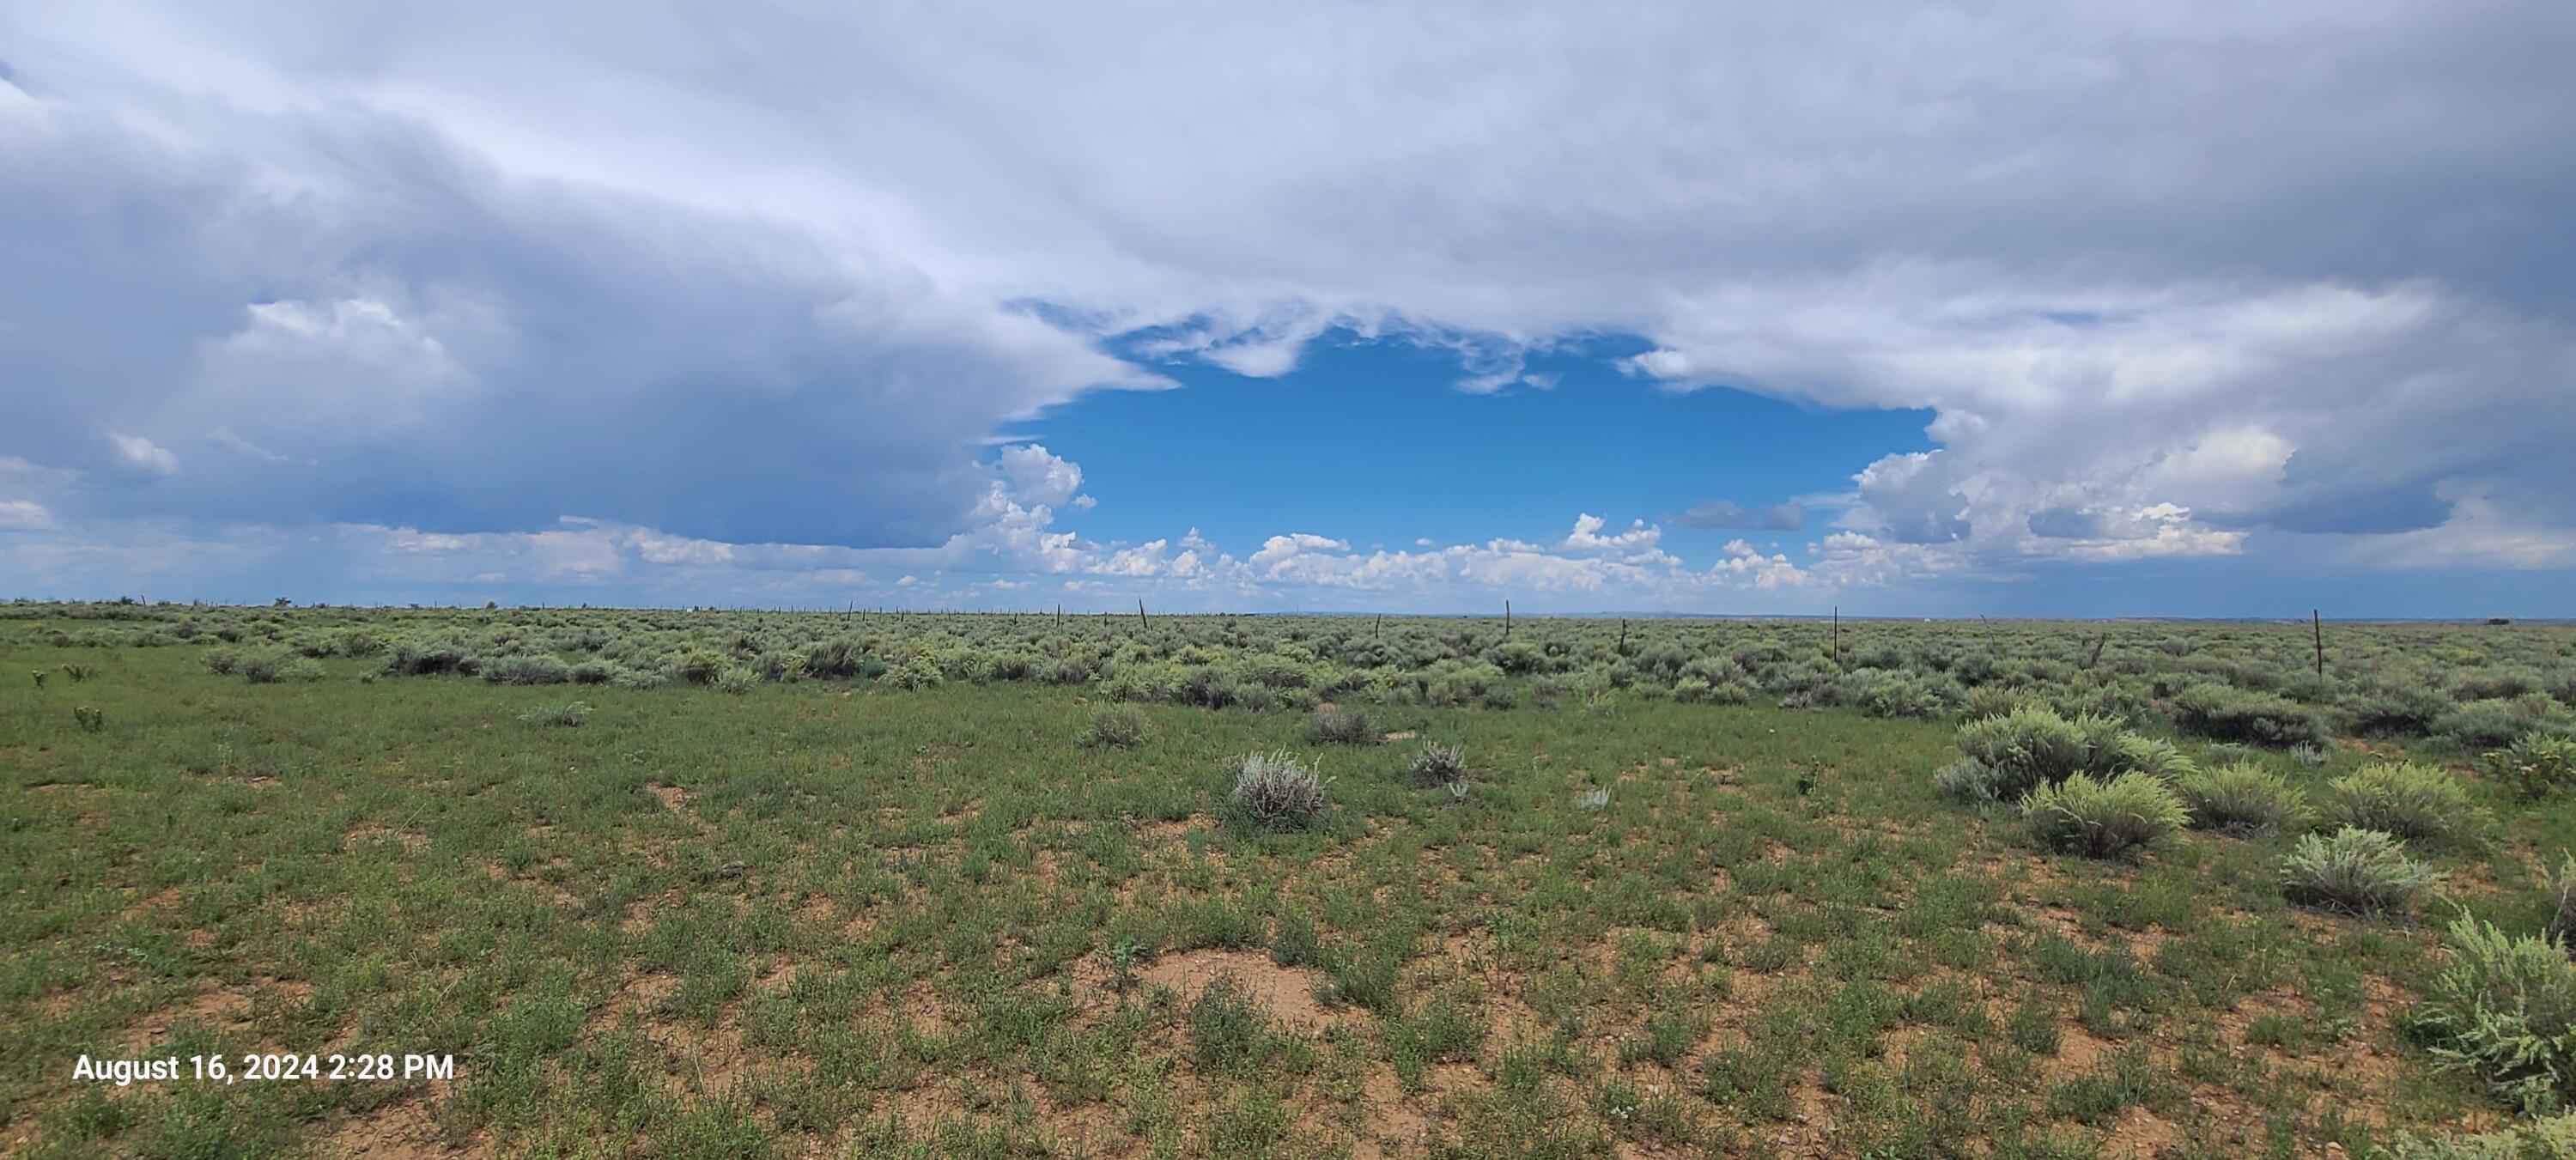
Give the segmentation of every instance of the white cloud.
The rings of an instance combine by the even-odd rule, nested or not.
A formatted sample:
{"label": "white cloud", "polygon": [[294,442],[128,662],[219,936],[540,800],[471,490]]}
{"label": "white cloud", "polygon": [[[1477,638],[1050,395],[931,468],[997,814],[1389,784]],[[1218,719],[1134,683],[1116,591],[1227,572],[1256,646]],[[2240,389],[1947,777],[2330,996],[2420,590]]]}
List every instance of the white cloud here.
{"label": "white cloud", "polygon": [[[2576,516],[2556,450],[2576,438],[2576,237],[2556,159],[2576,154],[2566,57],[2576,10],[2546,0],[2177,8],[2010,3],[1957,10],[1888,3],[1770,10],[1439,3],[1404,10],[1328,1],[1295,6],[727,7],[715,55],[703,21],[625,7],[446,5],[435,22],[359,5],[289,16],[171,4],[53,6],[10,25],[12,85],[0,85],[0,357],[1,451],[93,476],[76,497],[42,493],[51,518],[404,524],[441,534],[548,532],[566,510],[701,543],[873,546],[1073,575],[1093,550],[1052,521],[1093,501],[1034,447],[996,483],[976,447],[1092,389],[1170,385],[1104,352],[1103,339],[1273,378],[1335,328],[1450,351],[1466,392],[1551,387],[1529,356],[1590,335],[1642,335],[1633,370],[1676,391],[1723,384],[1832,408],[1925,408],[1936,451],[1854,456],[1855,496],[1818,550],[1858,575],[2003,574],[2037,563],[2256,553],[2267,538],[2340,537],[2364,563],[2538,559]],[[1574,537],[1545,553],[1498,541],[1465,558],[1428,543],[1384,560],[1309,546],[1264,562],[1322,574],[1609,577],[1547,560],[1627,551]],[[1665,527],[1792,523],[1716,510]],[[1180,547],[1210,577],[1219,553]]]}
{"label": "white cloud", "polygon": [[131,470],[157,475],[169,475],[178,472],[179,462],[174,454],[145,437],[124,435],[110,432],[108,438],[114,448],[118,462]]}
{"label": "white cloud", "polygon": [[0,500],[0,530],[31,531],[52,530],[57,526],[50,512],[43,505],[27,500]]}

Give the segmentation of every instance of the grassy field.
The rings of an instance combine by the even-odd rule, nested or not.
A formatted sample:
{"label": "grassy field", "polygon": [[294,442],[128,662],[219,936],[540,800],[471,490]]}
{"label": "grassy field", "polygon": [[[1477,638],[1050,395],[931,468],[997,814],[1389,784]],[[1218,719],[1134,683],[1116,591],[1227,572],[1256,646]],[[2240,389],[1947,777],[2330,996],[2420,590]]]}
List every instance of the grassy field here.
{"label": "grassy field", "polygon": [[[2543,737],[2563,728],[2576,633],[2565,626],[2331,626],[2328,671],[2309,675],[2308,625],[1843,625],[1726,624],[1455,621],[756,617],[752,614],[146,609],[19,605],[0,621],[0,1079],[6,1148],[22,1155],[1281,1156],[2297,1156],[2525,1121],[2478,1069],[2447,1066],[2416,1014],[2451,959],[2444,927],[2456,912],[2539,933],[2556,913],[2549,871],[2576,838],[2576,801],[2510,793],[2480,756],[2494,731]],[[2446,878],[2412,911],[2362,916],[2291,905],[2279,870],[2304,828],[2177,832],[2110,859],[2052,851],[2007,803],[1977,805],[1935,787],[1964,721],[2018,704],[2107,714],[2200,767],[2243,762],[2328,801],[2335,779],[2398,756],[2451,771],[2476,807],[2464,829],[2407,845]],[[78,1058],[452,1054],[453,1080],[86,1081]],[[1232,804],[1231,758],[1280,750],[1321,771],[1330,805],[1304,826],[1257,825]],[[1426,741],[1463,749],[1464,779],[1423,781],[1410,768]],[[2385,728],[2370,706],[2412,698],[2412,724]],[[443,647],[476,662],[420,665]]]}

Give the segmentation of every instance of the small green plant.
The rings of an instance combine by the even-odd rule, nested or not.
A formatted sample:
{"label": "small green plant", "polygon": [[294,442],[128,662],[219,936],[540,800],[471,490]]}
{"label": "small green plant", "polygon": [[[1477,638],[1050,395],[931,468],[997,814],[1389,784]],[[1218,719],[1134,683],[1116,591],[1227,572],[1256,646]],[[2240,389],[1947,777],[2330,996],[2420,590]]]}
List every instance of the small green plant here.
{"label": "small green plant", "polygon": [[1136,982],[1136,968],[1145,950],[1142,944],[1129,939],[1122,939],[1113,943],[1102,952],[1110,972],[1110,979],[1113,990],[1122,995],[1132,990]]}
{"label": "small green plant", "polygon": [[1462,750],[1458,747],[1426,742],[1415,756],[1411,764],[1411,783],[1417,787],[1446,786],[1455,787],[1464,783],[1465,773]]}
{"label": "small green plant", "polygon": [[578,727],[586,722],[592,710],[588,703],[577,700],[534,707],[520,715],[520,721],[531,725],[543,727]]}
{"label": "small green plant", "polygon": [[747,668],[736,667],[723,670],[713,680],[713,686],[721,692],[738,695],[749,694],[757,689],[761,681],[757,673]]}
{"label": "small green plant", "polygon": [[2401,840],[2385,832],[2346,826],[2328,835],[2304,834],[2281,865],[2284,896],[2297,905],[2356,914],[2407,911],[2438,883],[2440,875],[2407,855]]}
{"label": "small green plant", "polygon": [[104,730],[104,716],[101,710],[88,706],[76,706],[73,711],[77,726],[84,732],[98,733]]}
{"label": "small green plant", "polygon": [[1246,1072],[1268,1052],[1270,1022],[1266,1014],[1248,995],[1240,982],[1231,974],[1219,974],[1206,985],[1188,1012],[1193,1063],[1203,1072],[1226,1074]]}
{"label": "small green plant", "polygon": [[2022,812],[2037,840],[2054,849],[2096,857],[2111,857],[2133,847],[2149,844],[2184,826],[2189,820],[2188,808],[2162,781],[2143,773],[2122,773],[2102,782],[2082,773],[2032,791],[2023,801]]}
{"label": "small green plant", "polygon": [[93,669],[87,665],[72,663],[65,663],[60,666],[61,671],[75,684],[85,682],[93,673]]}
{"label": "small green plant", "polygon": [[40,690],[44,687],[47,678],[47,674],[40,670],[32,670],[30,675],[36,688]]}
{"label": "small green plant", "polygon": [[1366,714],[1358,709],[1335,706],[1323,706],[1314,710],[1309,719],[1308,730],[1310,740],[1316,743],[1361,746],[1377,744],[1378,738]]}
{"label": "small green plant", "polygon": [[1234,760],[1235,779],[1231,797],[1234,808],[1247,820],[1259,826],[1282,828],[1303,827],[1319,817],[1327,805],[1324,781],[1314,770],[1282,751],[1268,754],[1253,753]]}
{"label": "small green plant", "polygon": [[1598,812],[1606,809],[1611,799],[1611,792],[1606,786],[1587,790],[1579,796],[1576,803],[1578,807],[1587,811]]}
{"label": "small green plant", "polygon": [[1079,739],[1079,743],[1086,747],[1132,747],[1144,742],[1147,732],[1147,722],[1142,712],[1128,705],[1114,705],[1094,712]]}
{"label": "small green plant", "polygon": [[2456,778],[2437,768],[2401,762],[2384,762],[2368,765],[2329,784],[2325,816],[2331,824],[2387,832],[2403,839],[2437,841],[2466,837],[2476,818],[2465,787]]}
{"label": "small green plant", "polygon": [[2484,754],[2483,765],[2487,777],[2527,800],[2557,795],[2576,785],[2576,739],[2532,732],[2516,739],[2510,746]]}
{"label": "small green plant", "polygon": [[2195,771],[2180,778],[2176,788],[2192,815],[2193,826],[2242,835],[2265,831],[2286,832],[2304,829],[2310,822],[2312,812],[2301,789],[2287,777],[2251,763],[2242,762]]}
{"label": "small green plant", "polygon": [[1281,967],[1298,967],[1311,965],[1320,961],[1322,956],[1320,937],[1313,923],[1302,916],[1288,915],[1280,918],[1270,949],[1272,961]]}
{"label": "small green plant", "polygon": [[2562,947],[2543,938],[2511,935],[2479,919],[2463,916],[2449,927],[2449,962],[2408,1022],[2441,1064],[2477,1075],[2500,1096],[2533,1116],[2564,1112],[2576,1090],[2576,970]]}

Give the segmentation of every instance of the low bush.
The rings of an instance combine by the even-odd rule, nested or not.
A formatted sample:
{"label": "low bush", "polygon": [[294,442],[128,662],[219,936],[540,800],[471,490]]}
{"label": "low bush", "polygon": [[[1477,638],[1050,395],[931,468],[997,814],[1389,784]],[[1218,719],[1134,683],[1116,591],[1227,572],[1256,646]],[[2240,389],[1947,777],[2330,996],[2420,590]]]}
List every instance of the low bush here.
{"label": "low bush", "polygon": [[2187,732],[2212,739],[2284,748],[2299,743],[2324,744],[2329,738],[2324,722],[2315,710],[2278,695],[2248,691],[2217,683],[2202,683],[2183,688],[2172,697],[2168,708],[2177,726]]}
{"label": "low bush", "polygon": [[2464,785],[2441,769],[2409,763],[2374,763],[2329,783],[2324,816],[2333,825],[2381,831],[2409,840],[2452,840],[2468,836],[2476,817]]}
{"label": "low bush", "polygon": [[2542,725],[2544,718],[2555,705],[2544,697],[2535,697],[2527,701],[2513,701],[2498,699],[2480,700],[2461,705],[2445,714],[2434,724],[2433,735],[2470,752],[2483,752],[2507,747]]}
{"label": "low bush", "polygon": [[485,681],[497,684],[522,686],[570,683],[573,678],[572,667],[552,656],[515,656],[496,659],[483,664],[481,675]]}
{"label": "low bush", "polygon": [[2419,684],[2396,681],[2381,681],[2366,685],[2346,697],[2341,706],[2349,716],[2354,733],[2372,736],[2426,736],[2454,705],[2452,699],[2438,691]]}
{"label": "low bush", "polygon": [[2067,721],[2045,708],[2024,707],[2004,716],[1972,721],[1958,729],[1957,746],[1966,759],[1989,772],[1974,777],[1954,776],[1952,781],[1971,781],[1988,788],[1990,800],[2015,800],[2033,789],[2059,782],[2089,768],[2090,743],[2085,725]]}
{"label": "low bush", "polygon": [[2133,847],[2149,844],[2185,825],[2190,819],[2186,806],[2162,781],[2142,773],[2122,773],[2102,782],[2080,773],[2054,785],[2039,787],[2023,799],[2022,812],[2036,838],[2053,849],[2096,857],[2111,857]]}
{"label": "low bush", "polygon": [[2300,830],[2308,825],[2313,814],[2304,794],[2288,777],[2253,764],[2240,762],[2185,774],[2175,783],[2196,827],[2239,833]]}
{"label": "low bush", "polygon": [[297,655],[288,650],[244,657],[236,670],[246,683],[257,684],[319,681],[327,675],[326,670],[315,660]]}
{"label": "low bush", "polygon": [[2576,1114],[2564,1114],[2473,1135],[2445,1137],[2408,1134],[2376,1153],[2380,1160],[2568,1160],[2576,1155]]}
{"label": "low bush", "polygon": [[2345,827],[2329,835],[2304,834],[2282,866],[2284,896],[2299,905],[2351,913],[2401,912],[2409,909],[2440,880],[2437,873],[2406,855],[2402,841],[2382,831]]}
{"label": "low bush", "polygon": [[1412,785],[1421,788],[1452,785],[1465,781],[1465,771],[1462,751],[1458,747],[1426,742],[1416,754],[1411,764],[1410,770]]}
{"label": "low bush", "polygon": [[2576,786],[2576,739],[2533,733],[2519,738],[2504,748],[2488,752],[2483,759],[2485,776],[2527,800],[2556,795]]}
{"label": "low bush", "polygon": [[2474,1074],[2527,1114],[2548,1115],[2565,1111],[2576,1090],[2576,969],[2561,946],[2539,937],[2510,935],[2488,923],[2464,915],[2449,927],[2449,962],[2409,1021],[2411,1029],[2441,1064]]}
{"label": "low bush", "polygon": [[1230,800],[1244,818],[1255,825],[1286,828],[1304,826],[1320,816],[1328,804],[1323,781],[1313,769],[1282,752],[1250,754],[1237,758],[1234,762],[1235,780]]}
{"label": "low bush", "polygon": [[1143,713],[1131,707],[1121,705],[1104,708],[1094,712],[1078,740],[1086,747],[1131,747],[1141,743],[1147,735],[1147,723]]}
{"label": "low bush", "polygon": [[2171,785],[2198,771],[2196,764],[2170,742],[2133,733],[2122,732],[2115,737],[2106,751],[2095,756],[2091,772],[2113,774],[2134,772],[2147,775]]}
{"label": "low bush", "polygon": [[1333,706],[1316,708],[1309,718],[1308,733],[1311,740],[1320,744],[1335,744],[1359,746],[1376,744],[1379,739],[1365,713],[1355,708]]}

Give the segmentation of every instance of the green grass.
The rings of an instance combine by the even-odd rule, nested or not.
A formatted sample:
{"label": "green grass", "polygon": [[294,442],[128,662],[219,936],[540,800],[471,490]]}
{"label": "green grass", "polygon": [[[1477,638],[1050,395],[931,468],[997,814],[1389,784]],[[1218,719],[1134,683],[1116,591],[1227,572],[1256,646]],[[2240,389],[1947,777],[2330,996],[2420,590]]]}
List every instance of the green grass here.
{"label": "green grass", "polygon": [[[1365,1142],[1405,1155],[1610,1155],[1623,1145],[1738,1154],[2079,1155],[2145,1123],[2208,1157],[2370,1144],[2495,1113],[2492,1097],[2397,1030],[2442,965],[2431,925],[2314,915],[2283,900],[2277,868],[2296,833],[2182,834],[2121,862],[2048,853],[2006,812],[1968,808],[1935,791],[1930,772],[1955,758],[1956,721],[1677,700],[1641,686],[1544,696],[1545,672],[1499,678],[1514,696],[1403,697],[1352,687],[1373,728],[1464,746],[1472,794],[1413,784],[1414,744],[1319,746],[1295,696],[1258,710],[1145,700],[1134,745],[1083,745],[1105,686],[1034,679],[754,680],[741,694],[677,679],[654,689],[588,684],[580,728],[531,725],[568,692],[443,674],[362,680],[383,658],[323,655],[321,680],[256,683],[207,671],[208,644],[99,648],[100,621],[53,614],[0,621],[0,672],[89,670],[0,692],[0,1137],[30,1156],[333,1154],[396,1139],[514,1155],[1345,1155]],[[2554,914],[2541,858],[2576,842],[2576,801],[2516,801],[2434,743],[2374,743],[2452,769],[2498,823],[2493,840],[2417,852],[2452,877],[2447,901],[2522,932]],[[222,1051],[454,1053],[453,1083],[78,1083],[75,1058]],[[1227,757],[1282,749],[1320,764],[1332,804],[1307,828],[1261,829],[1229,818]],[[580,629],[576,613],[206,613],[209,622],[307,632]],[[1165,618],[1064,628],[1114,656],[1121,631],[1214,656],[1271,657],[1295,627]],[[2339,752],[2325,768],[2184,744],[2196,758],[2258,761],[2313,794],[2361,761]],[[1237,986],[1164,986],[1155,964],[1218,953]],[[2473,628],[2369,644],[2406,657],[2486,646]],[[2266,646],[2254,626],[2176,626],[2202,653]],[[2034,653],[2090,651],[2089,627],[2012,627]],[[1598,625],[1521,624],[1539,665],[1551,641],[1589,649]],[[1386,626],[1408,648],[1481,627],[1432,620]],[[1363,639],[1369,623],[1297,621]],[[729,629],[691,629],[723,654]],[[1727,628],[1797,638],[1804,626]],[[989,632],[953,617],[935,633]]]}

